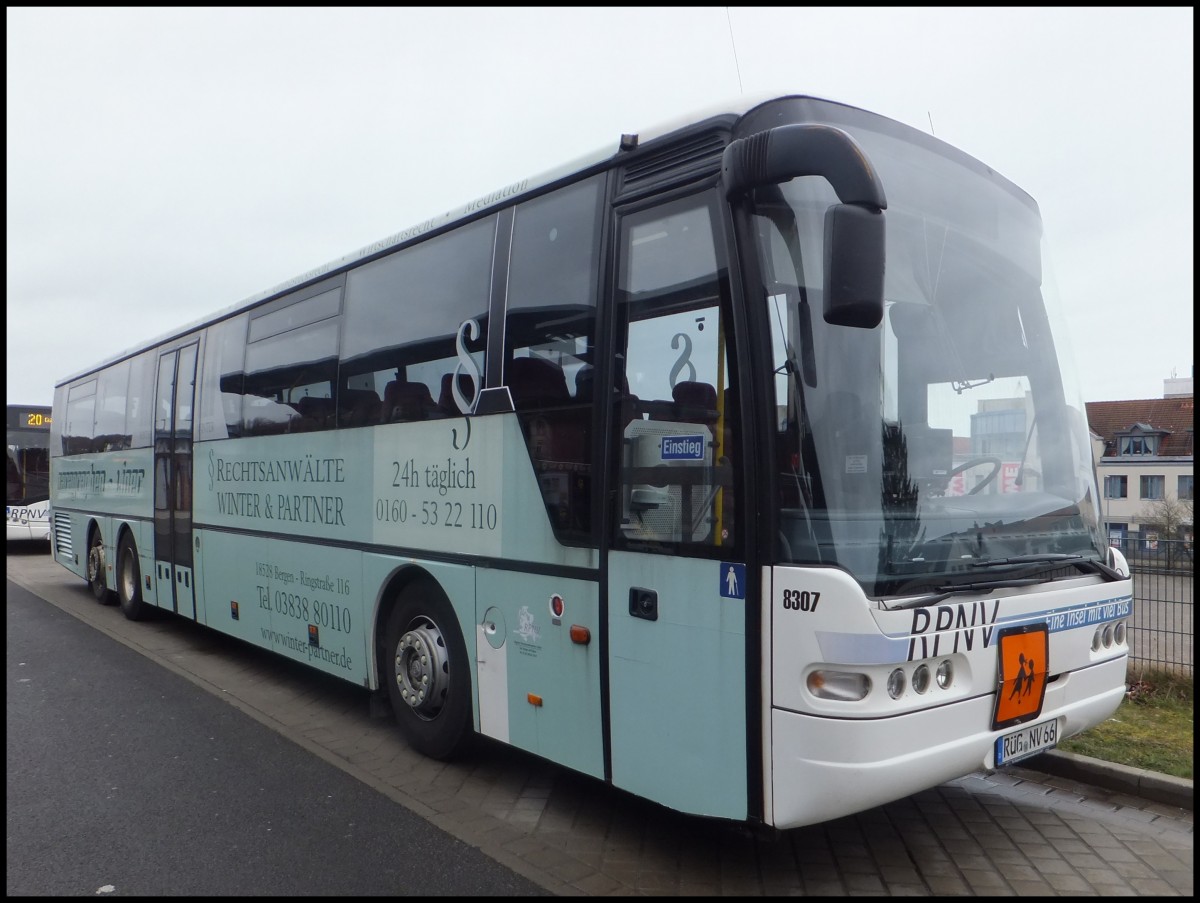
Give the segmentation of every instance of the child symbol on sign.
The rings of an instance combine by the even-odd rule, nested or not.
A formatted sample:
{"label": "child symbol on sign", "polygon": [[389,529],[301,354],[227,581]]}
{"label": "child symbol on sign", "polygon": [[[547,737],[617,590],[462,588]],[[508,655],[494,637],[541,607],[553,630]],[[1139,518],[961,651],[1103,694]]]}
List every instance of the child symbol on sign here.
{"label": "child symbol on sign", "polygon": [[1028,670],[1025,679],[1025,686],[1023,696],[1032,693],[1033,687],[1035,680],[1035,670],[1034,661],[1031,657],[1028,661]]}
{"label": "child symbol on sign", "polygon": [[1024,692],[1027,678],[1025,667],[1026,663],[1026,659],[1023,652],[1019,654],[1019,667],[1016,675],[1014,679],[1014,684],[1008,700],[1015,698],[1020,699]]}

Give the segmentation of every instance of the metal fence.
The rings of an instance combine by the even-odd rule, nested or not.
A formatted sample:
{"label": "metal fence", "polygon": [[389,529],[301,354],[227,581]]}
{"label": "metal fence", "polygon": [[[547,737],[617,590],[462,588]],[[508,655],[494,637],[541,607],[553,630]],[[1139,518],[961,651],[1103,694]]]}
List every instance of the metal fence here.
{"label": "metal fence", "polygon": [[1171,671],[1188,677],[1193,677],[1193,549],[1191,540],[1167,540],[1132,533],[1113,544],[1125,554],[1133,575],[1134,610],[1129,629],[1130,671],[1155,670]]}

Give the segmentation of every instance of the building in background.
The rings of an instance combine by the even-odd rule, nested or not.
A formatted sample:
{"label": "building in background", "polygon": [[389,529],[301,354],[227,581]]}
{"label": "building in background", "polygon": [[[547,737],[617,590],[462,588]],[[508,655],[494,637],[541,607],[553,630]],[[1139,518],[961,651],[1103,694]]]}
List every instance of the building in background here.
{"label": "building in background", "polygon": [[1154,399],[1086,403],[1088,422],[1093,435],[1097,472],[1102,492],[1103,518],[1107,523],[1111,541],[1123,549],[1132,535],[1149,546],[1161,539],[1185,539],[1190,546],[1193,536],[1193,468],[1194,440],[1193,378],[1166,378],[1162,398]]}

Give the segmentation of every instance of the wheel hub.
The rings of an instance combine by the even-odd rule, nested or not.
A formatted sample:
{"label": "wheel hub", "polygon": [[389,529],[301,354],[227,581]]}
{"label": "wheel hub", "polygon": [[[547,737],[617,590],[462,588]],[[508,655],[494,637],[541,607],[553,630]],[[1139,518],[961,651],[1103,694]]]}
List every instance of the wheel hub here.
{"label": "wheel hub", "polygon": [[137,591],[136,578],[131,554],[127,554],[125,560],[121,565],[121,586],[124,598],[128,600],[133,599]]}
{"label": "wheel hub", "polygon": [[88,576],[89,582],[96,582],[104,571],[104,553],[103,546],[99,543],[93,543],[89,551],[88,560]]}
{"label": "wheel hub", "polygon": [[400,692],[401,699],[419,715],[426,718],[433,718],[440,711],[449,685],[449,664],[446,645],[439,630],[431,623],[412,628],[402,635],[397,646],[394,665],[395,679]]}

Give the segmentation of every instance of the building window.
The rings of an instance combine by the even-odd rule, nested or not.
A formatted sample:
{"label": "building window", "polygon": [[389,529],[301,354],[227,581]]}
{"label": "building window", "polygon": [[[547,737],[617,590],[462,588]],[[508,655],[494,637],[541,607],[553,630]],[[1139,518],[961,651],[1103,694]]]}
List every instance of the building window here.
{"label": "building window", "polygon": [[1140,497],[1145,500],[1161,500],[1164,496],[1164,490],[1165,478],[1161,475],[1154,476],[1144,476],[1140,477]]}
{"label": "building window", "polygon": [[1177,492],[1177,498],[1180,500],[1191,500],[1194,498],[1193,493],[1193,475],[1181,475],[1178,477]]}
{"label": "building window", "polygon": [[1104,479],[1104,498],[1117,499],[1126,498],[1128,494],[1127,482],[1128,478],[1124,475],[1118,476],[1106,476]]}
{"label": "building window", "polygon": [[1156,454],[1157,436],[1145,436],[1137,435],[1120,437],[1120,447],[1119,454],[1124,455],[1143,456]]}

